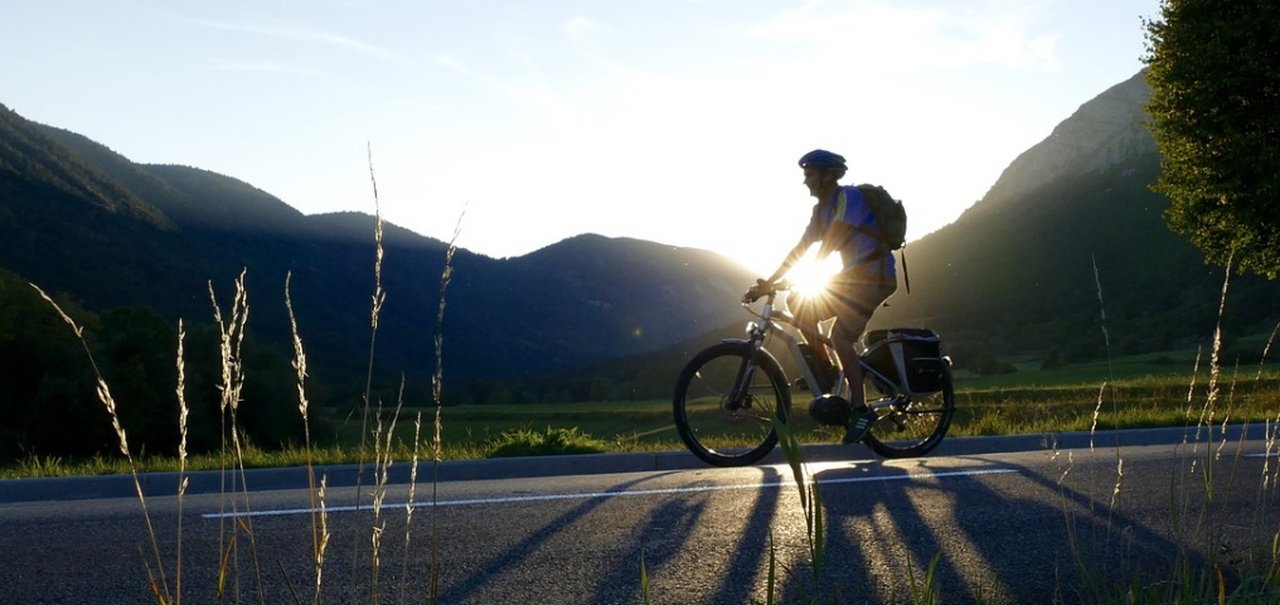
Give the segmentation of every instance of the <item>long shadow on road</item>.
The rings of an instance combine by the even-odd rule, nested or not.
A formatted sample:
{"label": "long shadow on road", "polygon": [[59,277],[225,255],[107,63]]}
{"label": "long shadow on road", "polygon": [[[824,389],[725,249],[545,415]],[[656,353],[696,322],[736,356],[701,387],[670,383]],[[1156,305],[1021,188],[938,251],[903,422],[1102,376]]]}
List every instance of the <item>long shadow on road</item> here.
{"label": "long shadow on road", "polygon": [[[446,603],[474,602],[478,593],[502,574],[516,568],[574,522],[583,518],[609,500],[606,496],[587,499],[550,522],[515,545],[503,551],[478,568],[467,570],[467,577],[459,583],[449,587],[439,595],[439,602]],[[662,475],[652,475],[646,477],[619,484],[609,489],[604,493],[619,493],[624,492],[646,482],[655,480]],[[638,579],[638,558],[637,566],[634,570]]]}
{"label": "long shadow on road", "polygon": [[[992,479],[996,475],[951,473],[952,467],[933,466],[926,458],[905,465],[872,461],[817,473],[827,515],[827,559],[822,585],[816,587],[796,580],[784,588],[787,602],[817,598],[820,602],[869,603],[917,601],[913,594],[926,589],[926,569],[937,556],[938,566],[931,583],[947,601],[997,603],[1076,602],[1087,596],[1088,587],[1082,587],[1077,565],[1083,556],[1090,570],[1106,575],[1120,572],[1136,560],[1166,560],[1176,545],[1133,518],[1112,509],[1108,500],[1055,483],[1034,469],[1001,464],[1006,474],[1033,483],[1033,489],[1013,491],[1007,479]],[[1086,545],[1079,539],[1082,525],[1093,528],[1090,534],[1104,539]],[[970,466],[978,471],[992,463],[976,457]],[[1094,550],[1097,543],[1114,547]],[[1107,511],[1095,516],[1089,511]]]}
{"label": "long shadow on road", "polygon": [[[782,478],[774,467],[760,467],[760,489],[748,492],[755,499],[744,508],[740,519],[705,519],[713,492],[676,498],[654,509],[644,527],[637,532],[638,538],[614,570],[599,581],[593,603],[621,602],[624,597],[634,597],[636,593],[620,594],[619,587],[637,586],[641,556],[653,581],[651,588],[655,602],[749,603],[755,590],[761,586],[757,576],[768,555],[768,535],[776,517]],[[702,532],[737,531],[738,541],[729,551],[727,559],[722,561],[723,546],[709,552],[691,553],[699,546],[692,542]],[[717,514],[738,511],[736,507],[716,507]],[[686,561],[697,561],[701,568],[682,567]],[[696,482],[683,487],[695,488],[704,483]],[[714,579],[718,584],[706,584],[707,579]],[[638,602],[633,598],[624,602]]]}

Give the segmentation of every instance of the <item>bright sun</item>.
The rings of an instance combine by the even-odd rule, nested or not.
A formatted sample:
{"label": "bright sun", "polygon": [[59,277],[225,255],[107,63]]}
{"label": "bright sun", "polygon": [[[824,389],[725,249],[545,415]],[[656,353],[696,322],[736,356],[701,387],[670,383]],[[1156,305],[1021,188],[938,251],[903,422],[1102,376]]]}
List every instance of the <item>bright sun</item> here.
{"label": "bright sun", "polygon": [[815,258],[811,251],[793,266],[787,275],[787,279],[791,281],[795,292],[801,295],[808,296],[816,295],[823,292],[831,278],[842,270],[840,254],[832,254],[821,260]]}

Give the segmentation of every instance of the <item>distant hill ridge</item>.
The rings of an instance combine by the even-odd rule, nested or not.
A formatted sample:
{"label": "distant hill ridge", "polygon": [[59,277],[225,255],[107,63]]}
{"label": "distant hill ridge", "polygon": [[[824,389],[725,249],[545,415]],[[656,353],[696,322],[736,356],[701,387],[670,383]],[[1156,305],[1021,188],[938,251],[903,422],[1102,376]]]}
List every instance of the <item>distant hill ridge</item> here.
{"label": "distant hill ridge", "polygon": [[[872,326],[928,326],[940,332],[962,367],[985,355],[1024,352],[1065,359],[1099,359],[1108,352],[1140,352],[1192,346],[1212,331],[1223,271],[1203,264],[1201,254],[1166,228],[1162,215],[1169,201],[1149,189],[1159,172],[1159,157],[1145,127],[1146,84],[1139,73],[1085,103],[1042,141],[1014,159],[984,197],[953,223],[906,246],[912,291],[899,290]],[[286,350],[287,328],[282,303],[284,274],[292,272],[294,302],[316,376],[336,382],[361,382],[368,354],[369,300],[373,286],[373,216],[356,212],[306,216],[250,184],[196,168],[137,164],[78,134],[32,123],[6,109],[0,112],[0,258],[0,266],[98,308],[146,304],[172,319],[209,317],[207,281],[224,291],[244,266],[248,269],[255,335]],[[665,396],[683,357],[707,342],[742,331],[741,291],[757,276],[713,253],[624,238],[582,234],[517,258],[497,260],[461,250],[455,259],[445,322],[445,371],[452,383],[502,384],[514,401],[544,398],[593,382],[612,396]],[[446,244],[387,224],[384,284],[388,295],[379,334],[376,365],[391,378],[403,370],[422,381],[432,368],[434,320]],[[1272,325],[1280,314],[1280,291],[1274,283],[1242,277],[1233,282],[1226,320],[1232,334]]]}
{"label": "distant hill ridge", "polygon": [[[93,309],[132,305],[152,306],[168,318],[209,319],[208,280],[224,293],[243,266],[248,268],[250,297],[255,306],[250,327],[265,343],[288,344],[283,305],[283,277],[291,270],[295,305],[317,376],[361,375],[368,356],[369,300],[373,290],[373,216],[354,212],[307,216],[245,182],[197,168],[138,164],[79,134],[30,122],[6,108],[0,115],[0,235],[0,266],[58,292],[67,292]],[[710,252],[627,239],[580,236],[520,258],[499,260],[459,250],[448,294],[445,367],[452,379],[501,378],[564,370],[598,360],[667,346],[719,323],[736,310],[740,291],[754,276],[731,261]],[[378,366],[388,373],[430,371],[439,283],[447,244],[386,223],[383,280],[388,293],[378,341]]]}

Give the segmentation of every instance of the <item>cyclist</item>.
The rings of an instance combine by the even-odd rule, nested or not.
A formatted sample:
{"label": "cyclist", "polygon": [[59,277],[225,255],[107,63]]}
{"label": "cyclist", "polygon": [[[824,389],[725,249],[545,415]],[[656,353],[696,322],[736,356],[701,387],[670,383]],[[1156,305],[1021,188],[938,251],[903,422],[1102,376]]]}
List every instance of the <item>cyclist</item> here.
{"label": "cyclist", "polygon": [[[843,270],[831,279],[822,294],[805,297],[793,296],[787,300],[802,333],[816,334],[818,322],[835,316],[831,339],[849,384],[851,411],[843,444],[859,442],[876,419],[875,412],[867,408],[862,390],[863,373],[854,344],[865,329],[873,313],[897,288],[896,268],[893,255],[882,245],[874,216],[863,195],[857,187],[839,185],[847,170],[844,157],[829,151],[817,149],[800,157],[799,164],[804,173],[804,184],[817,202],[813,207],[810,221],[801,238],[766,283],[779,281],[814,244],[820,244],[817,256],[820,261],[833,252],[840,252]],[[825,357],[818,346],[814,348],[820,357]]]}

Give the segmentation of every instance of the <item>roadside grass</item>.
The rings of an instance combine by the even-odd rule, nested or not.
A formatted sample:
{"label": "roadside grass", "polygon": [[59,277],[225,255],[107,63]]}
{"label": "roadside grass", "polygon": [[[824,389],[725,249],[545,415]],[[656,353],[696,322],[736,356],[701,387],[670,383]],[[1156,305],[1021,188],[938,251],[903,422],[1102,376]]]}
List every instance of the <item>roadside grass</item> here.
{"label": "roadside grass", "polygon": [[[448,406],[441,408],[440,460],[480,459],[496,455],[535,455],[593,451],[613,452],[678,451],[684,448],[672,424],[670,402],[666,400],[640,401]],[[974,382],[958,382],[957,412],[947,436],[1003,435],[1195,425],[1200,410],[1187,405],[1188,393],[1203,399],[1208,388],[1204,371],[1192,388],[1193,374],[1186,372],[1118,379],[1105,396],[1116,403],[1098,409],[1099,384],[1066,382],[1038,385],[974,386]],[[242,446],[245,468],[306,466],[308,458],[313,465],[355,464],[372,459],[373,449],[360,449],[359,426],[350,426],[340,436],[339,445],[326,446],[286,444],[281,448],[264,448],[248,442]],[[1227,408],[1232,422],[1262,423],[1275,417],[1275,402],[1280,400],[1280,369],[1270,365],[1260,374],[1242,368],[1234,379],[1229,370],[1224,380],[1233,393]],[[79,459],[31,455],[0,467],[0,478],[57,477],[129,473],[129,466],[122,458],[107,456]],[[800,443],[831,443],[840,437],[832,429],[816,426],[803,413],[807,392],[794,391],[792,429]],[[390,444],[392,460],[407,461],[413,456],[414,428],[411,422],[396,423]],[[138,472],[170,472],[179,470],[178,458],[142,455],[134,460]],[[187,456],[186,471],[219,470],[226,462],[216,454]],[[591,445],[583,448],[547,448],[539,446],[536,437],[550,434],[566,442],[578,440]],[[434,415],[435,408],[405,406],[400,416]],[[1065,368],[1060,375],[1074,379],[1077,373]]]}
{"label": "roadside grass", "polygon": [[[1186,385],[1196,364],[1197,351],[1192,349],[1135,354],[1115,357],[1110,361],[1100,360],[1062,365],[1054,368],[1042,368],[1039,360],[1011,361],[1017,372],[984,376],[965,371],[958,371],[953,375],[957,389],[984,390],[1002,388],[1032,388],[1079,385],[1098,385],[1105,381],[1125,382],[1180,381]],[[1234,360],[1224,360],[1223,371],[1229,374],[1237,371],[1243,376],[1254,377],[1260,367],[1256,364],[1241,364],[1236,368]],[[1280,361],[1273,361],[1261,367],[1273,375],[1280,373]],[[1200,359],[1201,373],[1206,373],[1208,351],[1203,351]],[[1251,343],[1258,339],[1256,335],[1236,341],[1236,347],[1243,347],[1246,340]],[[1265,342],[1257,344],[1255,352],[1264,350]]]}

